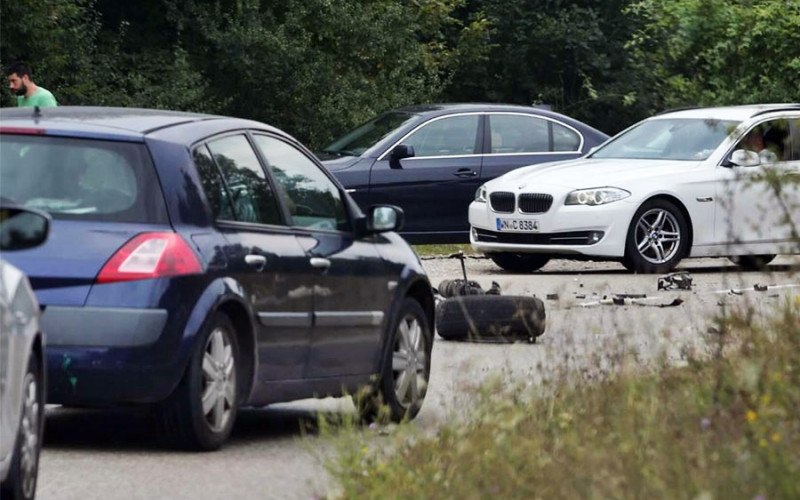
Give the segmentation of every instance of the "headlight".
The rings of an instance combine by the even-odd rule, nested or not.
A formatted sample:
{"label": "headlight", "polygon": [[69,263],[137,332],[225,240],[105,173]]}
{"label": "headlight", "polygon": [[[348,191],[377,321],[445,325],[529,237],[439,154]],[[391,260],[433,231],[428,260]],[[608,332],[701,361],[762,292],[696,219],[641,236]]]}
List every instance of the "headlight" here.
{"label": "headlight", "polygon": [[483,186],[479,187],[475,194],[474,201],[479,202],[485,203],[487,200],[486,195],[487,197],[487,191],[485,187],[486,186]]}
{"label": "headlight", "polygon": [[621,200],[630,196],[630,192],[622,189],[610,187],[597,188],[578,190],[569,193],[566,198],[565,205],[586,205],[593,206],[606,204]]}

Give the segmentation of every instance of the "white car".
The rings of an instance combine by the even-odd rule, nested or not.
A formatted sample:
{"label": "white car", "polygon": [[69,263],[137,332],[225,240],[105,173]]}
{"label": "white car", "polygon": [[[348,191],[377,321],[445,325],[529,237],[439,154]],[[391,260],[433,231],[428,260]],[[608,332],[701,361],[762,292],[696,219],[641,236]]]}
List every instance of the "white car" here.
{"label": "white car", "polygon": [[482,185],[469,207],[470,241],[473,248],[488,255],[499,267],[512,272],[531,272],[544,266],[551,258],[619,260],[632,272],[663,273],[671,271],[684,257],[727,256],[745,268],[757,268],[767,264],[775,255],[800,253],[797,231],[800,226],[800,104],[772,104],[679,110],[655,116],[633,125],[581,159],[519,168]]}
{"label": "white car", "polygon": [[[39,321],[40,317],[39,305],[24,272],[0,258],[0,481],[0,499],[29,500],[35,496],[44,414],[45,369],[44,360],[44,340]],[[49,217],[42,213],[16,208],[0,207],[0,249],[4,253],[40,245],[47,238],[49,227]]]}

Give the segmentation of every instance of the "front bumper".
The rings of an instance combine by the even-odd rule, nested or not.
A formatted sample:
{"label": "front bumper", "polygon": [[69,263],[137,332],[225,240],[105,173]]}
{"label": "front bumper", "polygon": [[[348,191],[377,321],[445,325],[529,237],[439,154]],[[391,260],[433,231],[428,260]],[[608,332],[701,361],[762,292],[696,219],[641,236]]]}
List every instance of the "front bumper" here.
{"label": "front bumper", "polygon": [[[498,213],[491,210],[487,203],[474,202],[469,206],[470,236],[471,246],[477,251],[485,253],[498,252],[539,253],[568,256],[580,255],[607,258],[620,258],[624,256],[627,231],[635,209],[632,204],[622,201],[604,206],[591,207],[587,206],[555,206],[547,212],[538,214]],[[538,231],[497,231],[497,218],[536,221]],[[602,233],[602,237],[596,243],[593,236]]]}

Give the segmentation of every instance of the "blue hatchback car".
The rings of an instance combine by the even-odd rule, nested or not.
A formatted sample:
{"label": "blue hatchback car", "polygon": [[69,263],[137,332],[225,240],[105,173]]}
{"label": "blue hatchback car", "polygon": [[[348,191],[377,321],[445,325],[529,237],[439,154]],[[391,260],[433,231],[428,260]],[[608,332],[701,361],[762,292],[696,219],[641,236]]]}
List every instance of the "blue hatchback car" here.
{"label": "blue hatchback car", "polygon": [[365,207],[375,203],[390,203],[405,210],[406,224],[401,234],[411,243],[468,243],[469,239],[468,207],[482,184],[511,170],[528,165],[578,158],[607,139],[607,135],[570,117],[541,108],[496,104],[468,104],[464,103],[412,106],[384,113],[342,136],[318,153],[324,164],[348,190],[360,206]]}
{"label": "blue hatchback car", "polygon": [[42,326],[48,335],[48,403],[88,406],[140,404],[155,406],[167,437],[183,448],[216,449],[229,437],[239,406],[260,406],[299,398],[360,393],[359,408],[365,417],[374,417],[382,404],[396,420],[417,415],[429,380],[434,304],[430,284],[414,251],[393,231],[402,225],[403,212],[392,205],[371,206],[364,214],[310,152],[288,135],[263,123],[217,116],[139,109],[59,107],[60,108],[0,110],[0,191],[3,201],[48,212],[53,220],[47,244],[3,256],[28,274],[43,311]]}

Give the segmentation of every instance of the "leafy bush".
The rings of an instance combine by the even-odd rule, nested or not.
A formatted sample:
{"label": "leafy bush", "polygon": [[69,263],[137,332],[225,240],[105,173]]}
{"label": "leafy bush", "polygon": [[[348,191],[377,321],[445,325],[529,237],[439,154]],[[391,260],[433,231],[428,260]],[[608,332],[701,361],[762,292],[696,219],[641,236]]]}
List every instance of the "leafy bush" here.
{"label": "leafy bush", "polygon": [[744,309],[719,320],[713,329],[712,356],[691,358],[687,366],[675,367],[665,362],[643,375],[632,360],[623,361],[598,381],[588,383],[564,372],[537,393],[526,390],[510,390],[491,384],[481,389],[476,413],[471,418],[444,425],[434,437],[402,434],[388,445],[357,434],[341,441],[338,456],[328,467],[342,488],[337,498],[532,498],[800,498],[800,299],[789,302],[769,321],[758,318],[754,309]]}

